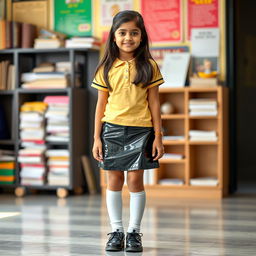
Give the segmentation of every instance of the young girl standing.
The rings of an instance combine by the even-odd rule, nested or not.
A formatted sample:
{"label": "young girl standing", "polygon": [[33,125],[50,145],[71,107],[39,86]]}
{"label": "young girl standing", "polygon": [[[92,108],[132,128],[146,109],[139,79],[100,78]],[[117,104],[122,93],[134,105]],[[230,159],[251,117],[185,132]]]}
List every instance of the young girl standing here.
{"label": "young girl standing", "polygon": [[96,105],[93,156],[99,162],[99,166],[107,172],[107,183],[106,200],[112,231],[106,246],[106,251],[119,251],[124,249],[124,230],[122,220],[122,199],[121,194],[124,181],[124,171],[127,171],[127,183],[130,194],[130,219],[126,239],[126,251],[133,252],[139,252],[143,250],[141,239],[140,226],[145,206],[146,199],[143,182],[143,174],[145,169],[159,168],[158,160],[164,153],[162,142],[161,124],[158,87],[164,82],[156,62],[152,59],[149,49],[148,38],[142,16],[136,11],[121,11],[114,17],[106,47],[105,53],[95,72],[95,77],[91,85],[98,90],[98,100]]}

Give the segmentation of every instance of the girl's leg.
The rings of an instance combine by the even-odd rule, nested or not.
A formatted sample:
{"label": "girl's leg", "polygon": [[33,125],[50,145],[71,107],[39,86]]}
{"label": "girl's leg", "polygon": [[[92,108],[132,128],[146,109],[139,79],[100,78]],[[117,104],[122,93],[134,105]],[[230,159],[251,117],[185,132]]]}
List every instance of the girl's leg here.
{"label": "girl's leg", "polygon": [[143,178],[144,170],[138,170],[134,171],[128,171],[127,179],[127,183],[130,193],[130,218],[128,230],[127,232],[130,233],[134,232],[139,233],[140,231],[140,227],[142,218],[144,211],[146,199],[146,197],[144,189]]}
{"label": "girl's leg", "polygon": [[124,175],[123,171],[106,171],[107,175],[107,183],[106,200],[107,208],[110,220],[111,228],[112,226],[112,232],[114,232],[118,230],[120,232],[124,232],[124,230],[122,220],[122,189],[124,182]]}

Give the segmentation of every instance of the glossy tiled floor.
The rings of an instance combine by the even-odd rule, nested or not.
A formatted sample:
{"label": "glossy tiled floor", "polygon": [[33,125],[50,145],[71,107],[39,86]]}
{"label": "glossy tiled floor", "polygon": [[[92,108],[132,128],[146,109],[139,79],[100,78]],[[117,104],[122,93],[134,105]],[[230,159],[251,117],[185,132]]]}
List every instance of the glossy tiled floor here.
{"label": "glossy tiled floor", "polygon": [[[256,255],[256,197],[244,195],[230,197],[221,201],[215,200],[183,200],[171,199],[165,202],[155,201],[148,201],[142,225],[144,248],[144,253],[105,253],[104,248],[107,237],[105,233],[109,232],[108,219],[105,205],[100,196],[73,196],[66,199],[58,199],[53,195],[29,195],[22,199],[18,199],[11,195],[0,195],[0,256],[16,256],[20,255],[31,256],[36,255],[43,256],[108,255],[118,256],[133,255],[154,256],[158,255],[169,256],[189,256],[246,255]],[[124,201],[124,220],[126,228],[129,216],[128,201]]]}

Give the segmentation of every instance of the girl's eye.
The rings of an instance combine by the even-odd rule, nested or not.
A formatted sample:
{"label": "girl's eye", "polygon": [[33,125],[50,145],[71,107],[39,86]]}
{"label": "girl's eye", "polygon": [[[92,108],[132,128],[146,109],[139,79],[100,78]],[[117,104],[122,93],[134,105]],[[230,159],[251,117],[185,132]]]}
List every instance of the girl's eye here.
{"label": "girl's eye", "polygon": [[138,34],[138,32],[133,32],[132,31],[131,36],[137,36]]}
{"label": "girl's eye", "polygon": [[125,32],[119,32],[119,35],[124,36],[125,36]]}

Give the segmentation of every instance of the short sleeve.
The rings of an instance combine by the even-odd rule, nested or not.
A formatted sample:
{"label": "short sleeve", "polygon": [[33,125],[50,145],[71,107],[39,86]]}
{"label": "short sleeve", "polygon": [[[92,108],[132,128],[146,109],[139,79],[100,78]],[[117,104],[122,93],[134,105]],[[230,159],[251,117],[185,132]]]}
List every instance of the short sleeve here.
{"label": "short sleeve", "polygon": [[155,86],[159,86],[164,83],[164,81],[161,73],[157,64],[154,60],[150,60],[151,63],[153,67],[153,78],[151,82],[149,83],[147,87],[148,89],[153,87]]}
{"label": "short sleeve", "polygon": [[108,91],[108,88],[104,80],[103,72],[103,68],[101,67],[97,72],[93,81],[92,82],[91,87],[95,88],[102,91]]}

